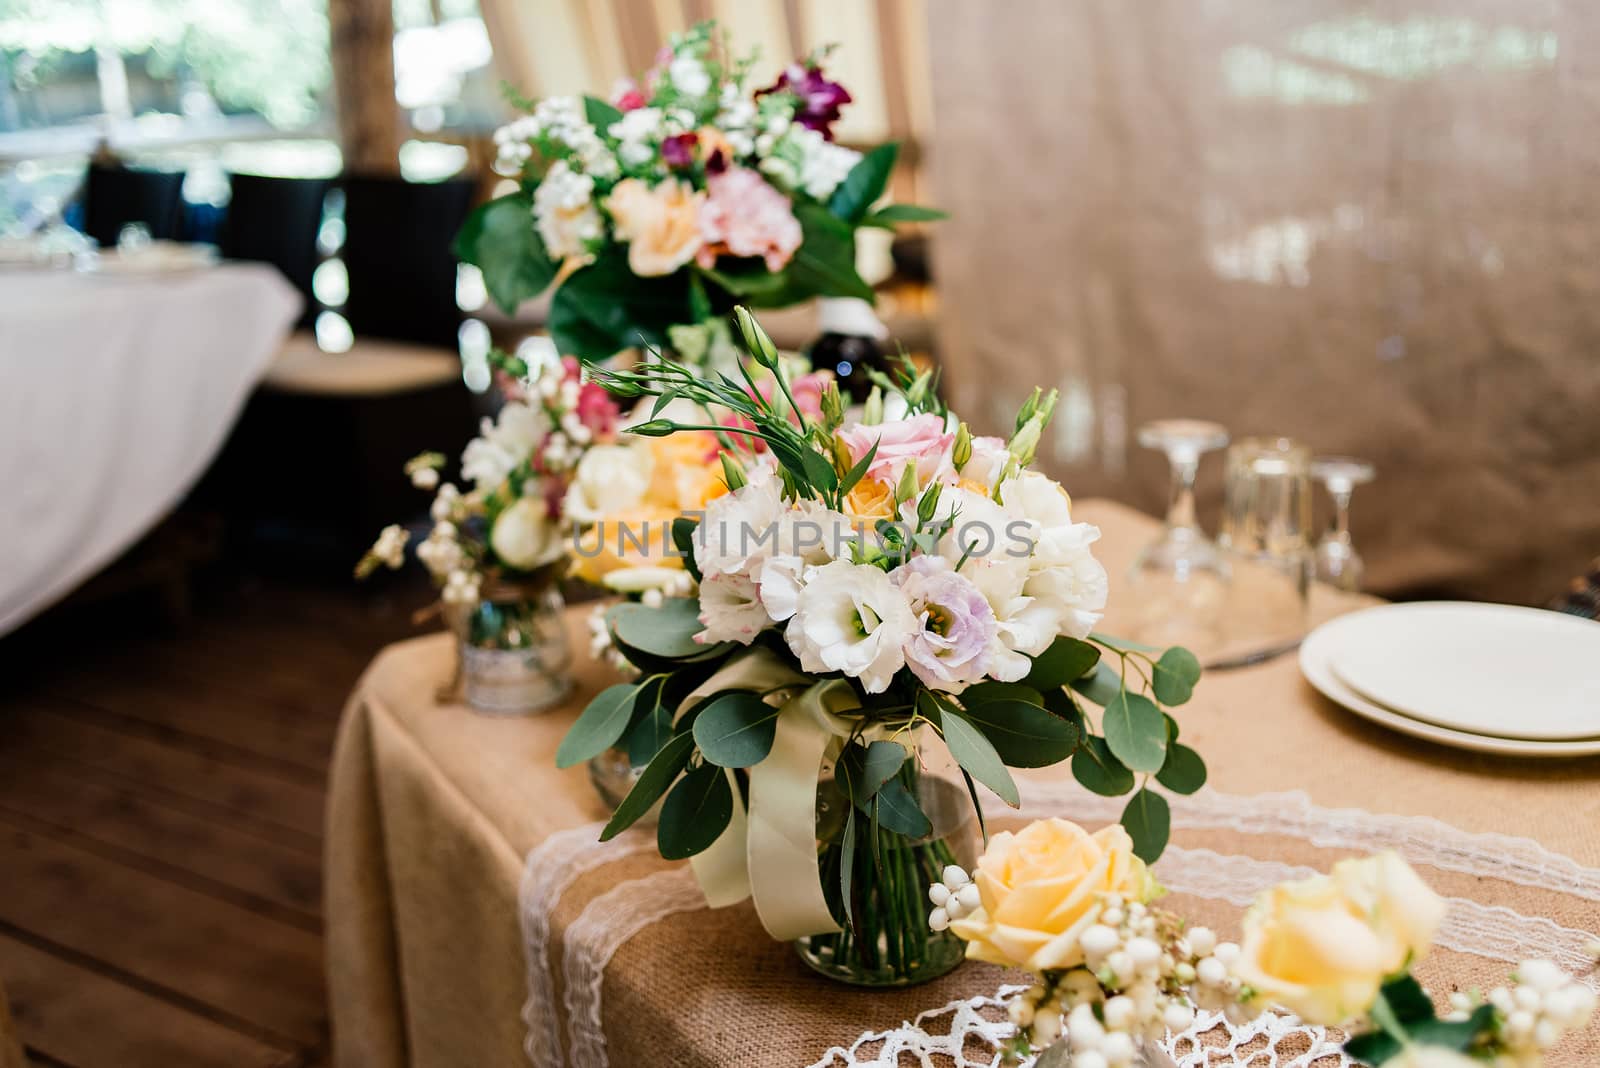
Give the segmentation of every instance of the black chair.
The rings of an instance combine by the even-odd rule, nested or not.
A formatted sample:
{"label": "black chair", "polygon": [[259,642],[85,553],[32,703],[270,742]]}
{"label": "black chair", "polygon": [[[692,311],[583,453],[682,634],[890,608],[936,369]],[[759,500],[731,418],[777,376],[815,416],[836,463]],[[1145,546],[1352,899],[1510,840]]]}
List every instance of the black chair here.
{"label": "black chair", "polygon": [[322,222],[324,200],[332,182],[326,179],[304,179],[235,174],[230,175],[231,196],[228,211],[219,234],[219,251],[224,258],[273,264],[302,295],[305,304],[299,327],[310,327],[319,310],[312,289],[313,274],[322,259],[316,243]]}
{"label": "black chair", "polygon": [[453,240],[472,205],[477,183],[469,177],[434,183],[412,183],[396,177],[349,177],[343,179],[346,238],[342,255],[349,277],[349,296],[343,312],[356,336],[378,337],[456,349],[461,316],[456,300],[456,258],[452,251]]}
{"label": "black chair", "polygon": [[115,246],[122,227],[130,223],[143,223],[155,239],[176,239],[182,223],[182,172],[159,172],[91,162],[88,168],[84,195],[85,205],[84,232],[102,246]]}

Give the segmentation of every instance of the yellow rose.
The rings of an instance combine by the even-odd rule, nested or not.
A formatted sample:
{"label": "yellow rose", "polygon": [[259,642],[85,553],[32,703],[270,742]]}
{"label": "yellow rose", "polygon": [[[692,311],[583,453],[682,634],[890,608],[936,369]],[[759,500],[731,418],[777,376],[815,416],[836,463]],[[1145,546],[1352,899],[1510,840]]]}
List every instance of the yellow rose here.
{"label": "yellow rose", "polygon": [[1093,923],[1100,896],[1115,893],[1129,900],[1148,901],[1156,888],[1143,862],[1133,854],[1131,839],[1123,828],[1114,824],[1092,834],[1061,818],[1035,821],[1019,833],[1002,832],[993,836],[973,876],[981,897],[981,907],[951,924],[951,930],[968,942],[967,957],[1035,972],[1072,967],[1084,963],[1078,936]]}
{"label": "yellow rose", "polygon": [[1389,852],[1371,857],[1337,863],[1329,875],[1278,885],[1261,896],[1246,914],[1240,956],[1233,969],[1237,977],[1263,997],[1281,1005],[1310,1023],[1336,1026],[1368,1011],[1385,979],[1424,954],[1444,913],[1444,902],[1426,887],[1401,857]]}
{"label": "yellow rose", "polygon": [[716,458],[718,444],[714,436],[706,432],[680,432],[667,436],[648,439],[653,461],[651,480],[645,499],[650,503],[682,512],[702,510],[709,501],[727,492],[722,469]]}
{"label": "yellow rose", "polygon": [[1484,1062],[1470,1058],[1452,1049],[1434,1046],[1412,1046],[1404,1049],[1394,1057],[1385,1062],[1385,1068],[1484,1068]]}
{"label": "yellow rose", "polygon": [[652,188],[639,179],[628,178],[618,183],[606,201],[606,207],[614,219],[616,236],[629,243],[629,268],[639,277],[670,275],[693,258],[703,242],[699,226],[699,209],[705,194],[696,192],[688,184],[669,179]]}
{"label": "yellow rose", "polygon": [[844,503],[844,513],[852,519],[868,521],[869,528],[879,518],[892,518],[895,513],[892,487],[884,481],[870,478],[861,480],[848,494]]}

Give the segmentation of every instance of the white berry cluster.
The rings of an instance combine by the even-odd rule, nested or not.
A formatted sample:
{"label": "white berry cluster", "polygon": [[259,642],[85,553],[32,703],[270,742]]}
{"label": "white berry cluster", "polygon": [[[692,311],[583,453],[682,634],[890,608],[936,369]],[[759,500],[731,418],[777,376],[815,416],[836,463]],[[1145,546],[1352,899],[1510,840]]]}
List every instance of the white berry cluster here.
{"label": "white berry cluster", "polygon": [[[1558,966],[1547,960],[1531,960],[1521,964],[1511,978],[1511,984],[1492,989],[1485,1000],[1495,1008],[1497,1023],[1496,1068],[1542,1068],[1544,1053],[1568,1033],[1586,1026],[1596,1009],[1596,995],[1591,989],[1566,975]],[[1452,1018],[1465,1019],[1476,1005],[1472,996],[1458,992],[1451,996]]]}
{"label": "white berry cluster", "polygon": [[959,920],[982,905],[978,889],[967,872],[957,865],[949,865],[942,871],[942,881],[931,885],[927,894],[933,905],[928,921],[931,929],[939,933],[948,929],[952,921]]}
{"label": "white berry cluster", "polygon": [[[1173,914],[1113,894],[1100,898],[1076,937],[1083,963],[1075,968],[1045,972],[1039,983],[1014,998],[1007,1009],[1022,1039],[1035,1050],[1064,1039],[1068,1043],[1070,1068],[1128,1068],[1137,1063],[1141,1045],[1192,1026],[1198,1007],[1223,1012],[1237,1022],[1253,1013],[1241,1004],[1243,991],[1230,966],[1240,953],[1238,945],[1222,942],[1206,927],[1184,930]],[[942,930],[981,905],[976,890],[966,872],[952,865],[928,891],[934,908],[928,922],[935,931]]]}
{"label": "white berry cluster", "polygon": [[429,534],[416,548],[416,555],[436,580],[445,580],[451,572],[461,569],[466,560],[466,554],[459,541],[455,524],[447,521],[436,522]]}
{"label": "white berry cluster", "polygon": [[591,611],[587,619],[590,636],[590,654],[592,659],[608,664],[624,676],[629,678],[636,677],[640,672],[622,654],[615,646],[606,618],[606,613],[610,604],[601,604]]}
{"label": "white berry cluster", "polygon": [[380,566],[386,566],[391,569],[399,569],[404,563],[405,548],[409,540],[409,532],[401,525],[390,525],[383,529],[373,545],[357,564],[356,573],[358,577],[367,577]]}
{"label": "white berry cluster", "polygon": [[441,591],[441,599],[445,604],[469,607],[477,604],[480,598],[481,578],[477,573],[460,568],[449,573]]}

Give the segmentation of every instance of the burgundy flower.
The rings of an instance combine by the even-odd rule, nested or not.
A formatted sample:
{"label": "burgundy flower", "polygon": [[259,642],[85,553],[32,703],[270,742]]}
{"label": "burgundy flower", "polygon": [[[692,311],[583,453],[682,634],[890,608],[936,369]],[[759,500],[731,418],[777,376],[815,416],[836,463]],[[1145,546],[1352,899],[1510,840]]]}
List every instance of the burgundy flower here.
{"label": "burgundy flower", "polygon": [[757,97],[776,92],[788,92],[798,100],[795,120],[803,126],[818,131],[829,140],[833,139],[831,124],[839,119],[841,106],[852,101],[852,96],[838,83],[829,81],[818,66],[806,66],[796,63],[785,69],[774,85],[757,93]]}
{"label": "burgundy flower", "polygon": [[695,147],[698,141],[698,135],[691,131],[668,137],[662,142],[662,158],[668,167],[674,169],[683,169],[689,167],[693,161]]}

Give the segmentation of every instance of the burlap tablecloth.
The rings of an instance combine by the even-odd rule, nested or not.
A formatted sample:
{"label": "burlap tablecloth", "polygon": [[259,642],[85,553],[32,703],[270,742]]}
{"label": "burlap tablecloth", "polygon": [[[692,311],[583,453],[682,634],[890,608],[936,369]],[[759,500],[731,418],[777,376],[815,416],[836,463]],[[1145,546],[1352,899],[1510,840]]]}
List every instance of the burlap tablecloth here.
{"label": "burlap tablecloth", "polygon": [[[333,767],[327,846],[327,941],[336,1056],[344,1068],[524,1065],[522,1007],[529,990],[517,898],[526,856],[551,835],[607,816],[583,769],[554,770],[553,753],[575,710],[610,680],[607,670],[581,658],[571,709],[539,717],[497,718],[434,702],[435,691],[452,669],[449,638],[438,635],[397,644],[381,654],[358,685],[345,714]],[[1600,868],[1600,759],[1547,763],[1478,755],[1411,740],[1368,724],[1320,698],[1302,679],[1292,655],[1261,666],[1208,676],[1180,716],[1185,741],[1202,752],[1210,767],[1210,788],[1226,796],[1302,790],[1317,807],[1442,820],[1460,831],[1525,836],[1587,868]],[[813,978],[787,946],[768,941],[748,903],[731,909],[679,911],[622,942],[603,977],[604,1039],[612,1066],[801,1066],[871,1030],[886,1028],[956,998],[993,992],[1005,977],[998,969],[972,963],[931,984],[903,991],[861,992]],[[1493,907],[1473,914],[1493,920],[1504,908],[1564,931],[1600,929],[1600,904],[1564,890],[1558,865],[1537,878],[1467,872],[1443,862],[1420,870],[1441,893]],[[1356,849],[1338,835],[1315,837],[1186,816],[1186,801],[1176,800],[1173,844],[1193,863],[1205,850],[1321,869]],[[580,873],[559,899],[549,925],[555,1011],[560,1017],[562,938],[589,902],[615,885],[676,867],[642,851]],[[1116,505],[1086,500],[1077,513],[1104,530],[1100,553],[1116,583],[1134,554],[1155,532],[1155,521]],[[1441,949],[1423,965],[1424,977],[1437,992],[1497,984],[1509,966],[1482,956]],[[1178,892],[1172,906],[1226,932],[1237,931],[1238,906]],[[1066,809],[1099,814],[1105,805],[1065,786],[1065,768],[1038,773]],[[1600,1038],[1593,1027],[1551,1058],[1557,1068],[1600,1062]],[[1430,825],[1396,820],[1426,848]],[[570,621],[581,648],[581,608]]]}
{"label": "burlap tablecloth", "polygon": [[4,987],[0,985],[0,1068],[25,1068],[27,1063],[17,1034]]}

